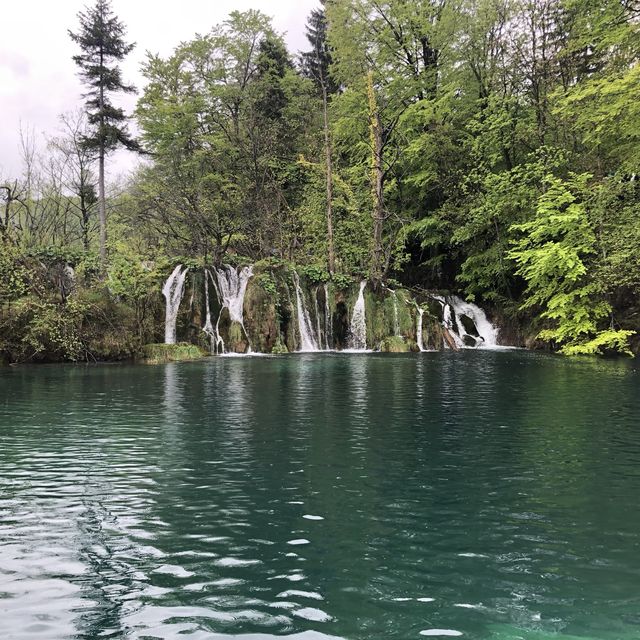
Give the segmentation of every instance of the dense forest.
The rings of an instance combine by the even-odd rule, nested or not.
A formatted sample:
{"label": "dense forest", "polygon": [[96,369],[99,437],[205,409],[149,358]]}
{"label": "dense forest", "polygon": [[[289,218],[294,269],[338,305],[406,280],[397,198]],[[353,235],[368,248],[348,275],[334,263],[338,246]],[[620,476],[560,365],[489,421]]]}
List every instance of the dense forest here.
{"label": "dense forest", "polygon": [[[116,106],[118,93],[135,91],[120,74],[119,64],[131,51],[125,27],[105,0],[99,0],[68,27],[79,52],[74,59],[88,94],[61,117],[65,132],[42,147],[27,132],[23,136],[24,169],[21,175],[0,177],[0,361],[112,359],[129,357],[162,334],[162,284],[178,262],[196,269],[207,265],[292,264],[318,282],[331,281],[343,286],[366,277],[373,287],[395,282],[405,287],[453,292],[484,305],[537,339],[535,345],[572,354],[638,352],[635,332],[640,326],[640,5],[631,0],[326,0],[301,26],[309,40],[306,52],[293,54],[262,11],[232,12],[225,21],[177,46],[169,57],[147,56],[135,114],[126,114]],[[140,155],[139,168],[122,184],[105,184],[105,167],[113,150],[123,146]]]}

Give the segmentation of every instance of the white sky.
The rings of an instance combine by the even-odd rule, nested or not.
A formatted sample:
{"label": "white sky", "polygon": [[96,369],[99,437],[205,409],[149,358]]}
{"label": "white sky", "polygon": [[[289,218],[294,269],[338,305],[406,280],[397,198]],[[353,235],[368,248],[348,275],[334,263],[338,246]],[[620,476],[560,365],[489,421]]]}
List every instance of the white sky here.
{"label": "white sky", "polygon": [[[19,126],[32,131],[39,146],[44,145],[44,135],[55,135],[59,127],[59,114],[73,110],[82,104],[82,87],[77,77],[77,69],[71,58],[78,50],[67,34],[68,29],[78,29],[77,13],[95,0],[3,0],[0,15],[1,32],[0,39],[0,178],[16,176],[21,172]],[[127,39],[138,44],[122,66],[124,80],[141,88],[144,82],[138,70],[147,50],[168,56],[180,42],[191,39],[196,33],[207,33],[212,26],[220,22],[233,10],[259,9],[273,18],[274,28],[285,36],[290,51],[295,52],[306,47],[304,28],[308,14],[319,2],[314,0],[112,0],[113,11],[127,27]],[[111,174],[127,171],[136,162],[134,154],[118,152],[111,163]],[[130,113],[135,104],[136,97],[126,97],[122,104]]]}

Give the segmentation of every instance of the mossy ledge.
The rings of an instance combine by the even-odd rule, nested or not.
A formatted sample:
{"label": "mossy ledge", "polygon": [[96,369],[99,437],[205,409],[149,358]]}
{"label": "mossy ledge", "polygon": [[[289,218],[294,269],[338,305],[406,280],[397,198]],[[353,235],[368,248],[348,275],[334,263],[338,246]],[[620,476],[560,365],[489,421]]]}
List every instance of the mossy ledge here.
{"label": "mossy ledge", "polygon": [[167,344],[157,343],[144,345],[142,349],[142,353],[139,361],[146,364],[161,364],[173,362],[177,362],[198,360],[209,355],[207,352],[197,345],[182,342],[175,344]]}

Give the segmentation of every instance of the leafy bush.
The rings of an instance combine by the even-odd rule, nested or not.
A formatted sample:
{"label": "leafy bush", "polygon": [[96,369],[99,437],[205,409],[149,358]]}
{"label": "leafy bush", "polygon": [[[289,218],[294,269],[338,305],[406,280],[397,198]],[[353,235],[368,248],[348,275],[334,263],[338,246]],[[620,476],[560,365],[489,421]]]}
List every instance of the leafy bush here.
{"label": "leafy bush", "polygon": [[511,228],[523,235],[514,242],[509,255],[518,265],[517,274],[522,276],[528,284],[522,308],[542,307],[541,317],[549,321],[550,326],[539,333],[540,338],[557,343],[564,354],[597,353],[608,350],[629,353],[628,339],[634,332],[609,328],[602,330],[602,323],[610,318],[612,307],[604,297],[602,287],[590,277],[591,262],[596,250],[596,236],[587,216],[585,207],[576,194],[583,192],[590,176],[584,173],[565,182],[552,176],[547,177],[548,189],[539,198],[535,218]]}
{"label": "leafy bush", "polygon": [[0,302],[9,302],[17,299],[27,294],[30,284],[34,276],[31,270],[26,264],[15,247],[8,242],[4,243],[0,241]]}
{"label": "leafy bush", "polygon": [[305,266],[299,267],[299,273],[308,280],[309,283],[314,284],[321,284],[329,281],[330,275],[323,267],[315,265],[307,265]]}
{"label": "leafy bush", "polygon": [[270,296],[274,299],[278,297],[278,290],[276,282],[274,277],[271,272],[263,272],[265,273],[260,273],[254,276],[255,280],[264,291]]}
{"label": "leafy bush", "polygon": [[353,278],[345,274],[334,273],[331,278],[331,281],[338,290],[345,290],[349,288],[353,283]]}
{"label": "leafy bush", "polygon": [[81,327],[85,306],[77,300],[69,300],[66,304],[45,300],[32,296],[28,296],[20,299],[0,317],[0,333],[3,337],[0,341],[0,350],[8,354],[10,361],[67,360],[76,361],[84,357],[85,351],[81,335]]}

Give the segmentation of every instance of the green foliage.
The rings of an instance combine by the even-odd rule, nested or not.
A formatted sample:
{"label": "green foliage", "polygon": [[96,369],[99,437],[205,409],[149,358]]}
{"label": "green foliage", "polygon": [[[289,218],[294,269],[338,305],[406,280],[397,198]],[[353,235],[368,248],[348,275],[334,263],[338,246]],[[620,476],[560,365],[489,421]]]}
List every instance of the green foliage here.
{"label": "green foliage", "polygon": [[314,285],[321,284],[329,281],[330,275],[323,266],[313,265],[306,265],[298,268],[299,273],[310,283]]}
{"label": "green foliage", "polygon": [[126,122],[127,118],[122,109],[111,103],[110,94],[114,92],[133,93],[135,88],[124,83],[117,63],[123,60],[136,46],[125,42],[126,29],[114,14],[108,0],[96,0],[95,5],[78,14],[80,26],[77,32],[68,31],[71,38],[80,47],[81,53],[72,57],[79,68],[79,75],[89,90],[85,97],[89,123],[92,127],[92,131],[83,142],[87,148],[98,150],[103,154],[105,150],[114,149],[120,145],[133,149],[137,149],[137,144],[127,131]]}
{"label": "green foliage", "polygon": [[382,352],[393,353],[407,353],[413,351],[417,351],[418,349],[416,344],[410,341],[405,340],[403,337],[397,336],[390,336],[381,341],[380,349]]}
{"label": "green foliage", "polygon": [[152,262],[140,260],[140,257],[129,254],[116,254],[110,261],[107,280],[107,285],[112,294],[127,300],[135,302],[142,300],[158,289],[161,280],[159,273]]}
{"label": "green foliage", "polygon": [[275,355],[283,355],[288,353],[288,349],[286,345],[282,341],[279,335],[272,349],[271,353]]}
{"label": "green foliage", "polygon": [[254,269],[258,270],[263,269],[275,269],[288,268],[291,264],[286,260],[273,256],[269,256],[258,261],[254,263]]}
{"label": "green foliage", "polygon": [[567,182],[549,176],[547,190],[539,197],[535,219],[513,226],[522,236],[514,242],[509,255],[517,264],[517,272],[527,283],[523,308],[542,307],[541,317],[551,321],[551,326],[540,332],[540,338],[558,343],[564,353],[594,353],[606,349],[628,351],[627,341],[632,332],[600,329],[600,322],[611,314],[611,306],[602,296],[602,289],[589,278],[590,261],[595,252],[596,238],[588,219],[584,205],[577,197],[587,189],[588,174],[573,177]]}
{"label": "green foliage", "polygon": [[0,333],[3,337],[0,341],[0,350],[9,354],[11,360],[18,361],[63,360],[77,361],[86,357],[81,332],[82,317],[87,307],[80,301],[71,299],[65,304],[44,299],[34,296],[27,296],[17,301],[6,314],[0,316]]}
{"label": "green foliage", "polygon": [[68,264],[74,267],[82,262],[86,254],[80,248],[65,246],[50,245],[42,247],[36,247],[29,250],[28,255],[45,263],[51,265],[59,263]]}
{"label": "green foliage", "polygon": [[[291,349],[291,275],[293,264],[306,284],[331,283],[352,305],[358,279],[393,274],[392,287],[455,291],[516,317],[563,353],[625,352],[631,331],[640,328],[640,66],[640,26],[632,4],[610,0],[561,0],[557,2],[494,0],[387,2],[340,0],[313,10],[306,25],[310,48],[296,64],[268,17],[259,11],[235,11],[211,30],[178,44],[168,57],[149,55],[143,68],[146,84],[135,113],[149,160],[109,204],[109,263],[100,262],[92,252],[88,207],[95,205],[91,171],[70,183],[54,155],[35,172],[33,152],[25,150],[24,178],[0,181],[0,335],[11,358],[128,357],[162,334],[161,284],[177,262],[195,272],[210,264],[255,265],[253,301],[270,319],[251,327],[270,349],[285,340]],[[110,101],[111,91],[128,90],[116,66],[132,48],[106,0],[81,13],[79,30],[71,36],[81,48],[76,59],[88,90],[89,127],[75,130],[74,144],[135,147],[125,128],[125,114]],[[336,273],[329,278],[325,265],[329,253],[327,167],[331,166],[330,198]],[[379,341],[388,333],[392,308],[388,299],[371,319]],[[192,327],[184,313],[183,330],[195,332],[201,303],[194,288]],[[76,269],[72,293],[61,284],[66,263]],[[439,345],[442,336],[434,315],[430,341]],[[400,303],[400,324],[416,322]],[[107,90],[106,103],[95,103],[101,88]]]}
{"label": "green foliage", "polygon": [[24,256],[10,243],[0,241],[0,304],[18,299],[27,294],[33,279],[34,275],[27,265]]}
{"label": "green foliage", "polygon": [[271,272],[267,271],[268,272],[259,273],[253,277],[259,285],[268,295],[274,299],[278,299],[278,289],[277,284],[273,275]]}
{"label": "green foliage", "polygon": [[331,283],[335,286],[337,290],[346,290],[353,285],[354,280],[351,276],[344,274],[338,273],[334,273],[331,277]]}
{"label": "green foliage", "polygon": [[167,344],[161,343],[145,344],[142,349],[142,361],[147,364],[163,364],[173,362],[191,361],[200,359],[204,357],[208,354],[199,347],[195,345],[188,343]]}

